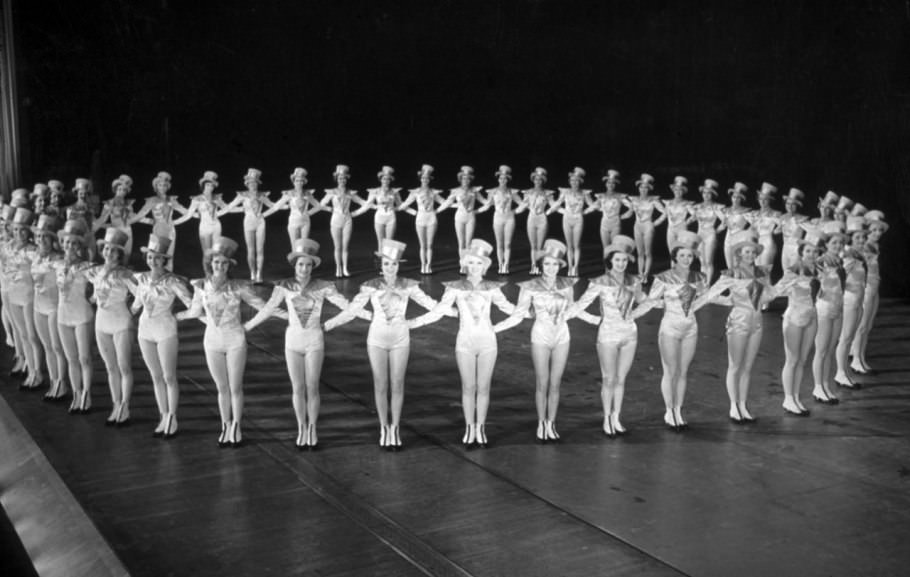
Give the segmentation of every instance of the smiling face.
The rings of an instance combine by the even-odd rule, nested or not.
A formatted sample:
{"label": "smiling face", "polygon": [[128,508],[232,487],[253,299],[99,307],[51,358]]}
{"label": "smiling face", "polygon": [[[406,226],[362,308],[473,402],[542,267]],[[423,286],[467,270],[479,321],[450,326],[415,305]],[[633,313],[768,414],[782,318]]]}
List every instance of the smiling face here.
{"label": "smiling face", "polygon": [[171,188],[171,184],[169,180],[161,178],[157,178],[154,182],[154,187],[157,195],[162,197],[165,196],[170,189]]}
{"label": "smiling face", "polygon": [[869,231],[868,240],[872,242],[879,242],[884,232],[884,228],[882,225],[872,224]]}
{"label": "smiling face", "polygon": [[690,268],[695,258],[694,250],[683,247],[677,248],[674,260],[676,264],[686,269]]}
{"label": "smiling face", "polygon": [[231,265],[230,259],[222,255],[214,255],[211,260],[212,275],[215,277],[222,278],[226,277]]}
{"label": "smiling face", "polygon": [[739,259],[741,263],[747,265],[753,265],[757,256],[757,251],[756,247],[749,245],[739,248],[738,255]]}
{"label": "smiling face", "polygon": [[546,255],[542,260],[541,267],[543,276],[550,279],[555,278],[559,271],[561,266],[561,262],[555,258]]}
{"label": "smiling face", "polygon": [[801,246],[800,254],[802,262],[806,265],[810,267],[814,265],[819,254],[818,248],[814,245],[807,243]]}
{"label": "smiling face", "polygon": [[78,240],[72,236],[64,237],[63,248],[65,255],[71,259],[77,257],[81,254],[82,248],[82,243]]}
{"label": "smiling face", "polygon": [[542,188],[546,180],[544,176],[538,173],[534,173],[531,177],[531,180],[535,187]]}
{"label": "smiling face", "polygon": [[381,182],[382,187],[387,188],[390,186],[393,181],[393,179],[390,175],[386,174],[384,174],[379,178],[380,184]]}
{"label": "smiling face", "polygon": [[510,177],[506,174],[503,173],[498,175],[498,183],[501,187],[506,188],[510,180]]}
{"label": "smiling face", "polygon": [[304,257],[298,257],[295,261],[294,267],[296,280],[301,282],[309,279],[314,268],[314,262],[312,259]]}
{"label": "smiling face", "polygon": [[28,242],[30,238],[31,232],[28,226],[15,224],[12,226],[12,230],[14,237],[18,242],[23,244]]}
{"label": "smiling face", "polygon": [[113,246],[109,244],[105,244],[102,249],[101,254],[105,264],[110,265],[119,264],[122,253],[120,249]]}
{"label": "smiling face", "polygon": [[476,278],[481,277],[485,271],[486,267],[486,263],[479,257],[471,255],[473,256],[466,256],[464,262],[468,277]]}
{"label": "smiling face", "polygon": [[335,179],[339,187],[345,187],[349,180],[349,176],[345,173],[336,174]]}
{"label": "smiling face", "polygon": [[794,214],[797,212],[799,205],[795,200],[790,200],[788,199],[785,203],[785,208],[788,214]]}
{"label": "smiling face", "polygon": [[146,263],[150,271],[159,272],[159,273],[163,271],[167,260],[164,256],[157,255],[150,252],[146,254]]}
{"label": "smiling face", "polygon": [[36,242],[38,246],[42,253],[46,253],[53,249],[53,236],[47,233],[39,233],[36,237]]}
{"label": "smiling face", "polygon": [[576,174],[569,175],[568,181],[570,186],[573,190],[577,190],[583,182],[582,178]]}
{"label": "smiling face", "polygon": [[461,186],[467,188],[471,184],[473,180],[473,176],[469,173],[459,173],[459,182]]}
{"label": "smiling face", "polygon": [[826,254],[831,255],[838,255],[844,247],[844,241],[842,235],[837,235],[832,237],[827,241],[826,248]]}
{"label": "smiling face", "polygon": [[421,186],[425,188],[428,187],[431,181],[431,177],[428,173],[424,173],[420,175],[420,182]]}
{"label": "smiling face", "polygon": [[853,232],[850,236],[850,245],[854,247],[862,247],[866,241],[867,237],[867,232],[864,230],[859,230]]}
{"label": "smiling face", "polygon": [[382,274],[388,277],[394,277],[397,275],[399,268],[399,261],[383,257],[381,265]]}
{"label": "smiling face", "polygon": [[627,253],[620,251],[615,251],[610,256],[609,261],[610,265],[609,269],[615,272],[622,273],[627,269],[630,259]]}

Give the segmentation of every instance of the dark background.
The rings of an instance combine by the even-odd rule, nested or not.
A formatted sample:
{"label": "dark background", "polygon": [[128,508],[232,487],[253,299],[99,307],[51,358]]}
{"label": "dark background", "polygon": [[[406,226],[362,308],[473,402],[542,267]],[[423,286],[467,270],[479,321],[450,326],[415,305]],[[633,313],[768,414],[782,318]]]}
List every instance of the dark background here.
{"label": "dark background", "polygon": [[[458,165],[475,165],[479,184],[492,185],[494,168],[503,162],[514,166],[519,187],[536,164],[549,168],[552,186],[561,185],[573,165],[588,169],[588,186],[600,187],[598,176],[611,167],[622,171],[626,193],[640,171],[656,175],[659,195],[675,173],[687,175],[691,184],[711,176],[725,188],[739,179],[755,189],[766,179],[782,190],[796,185],[810,196],[805,211],[814,215],[815,198],[830,189],[884,211],[893,226],[885,241],[885,263],[896,264],[908,244],[910,157],[910,12],[907,1],[806,2],[798,0],[673,2],[449,1],[115,1],[27,0],[15,4],[26,181],[91,176],[104,197],[111,179],[123,171],[135,177],[134,196],[147,196],[155,172],[168,169],[175,177],[175,191],[188,197],[204,169],[216,170],[229,197],[250,165],[263,170],[266,190],[286,188],[292,167],[305,165],[315,188],[330,186],[335,163],[351,165],[354,189],[372,185],[381,164],[397,167],[400,185],[413,186],[421,162],[437,165],[437,187],[453,186]],[[910,295],[909,275],[885,274],[884,294]]]}

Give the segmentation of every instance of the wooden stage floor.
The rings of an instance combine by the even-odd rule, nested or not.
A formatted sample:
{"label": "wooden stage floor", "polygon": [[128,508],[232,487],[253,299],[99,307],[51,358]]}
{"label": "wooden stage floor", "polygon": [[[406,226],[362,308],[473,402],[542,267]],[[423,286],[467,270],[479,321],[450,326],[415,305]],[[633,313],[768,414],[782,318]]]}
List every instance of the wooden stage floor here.
{"label": "wooden stage floor", "polygon": [[[910,562],[910,348],[910,302],[884,301],[869,348],[877,373],[864,379],[861,391],[840,391],[840,406],[809,405],[813,416],[795,419],[782,412],[780,303],[766,314],[765,335],[754,371],[750,408],[759,421],[750,427],[729,424],[723,377],[725,368],[724,309],[712,305],[699,313],[701,329],[685,410],[691,429],[677,434],[664,427],[656,340],[659,312],[641,319],[638,352],[628,381],[623,422],[631,433],[612,441],[600,433],[599,372],[594,351],[595,327],[573,320],[570,364],[565,376],[559,419],[560,445],[537,445],[527,322],[501,336],[488,427],[490,448],[465,451],[459,443],[463,429],[458,378],[453,355],[456,322],[449,318],[413,333],[402,430],[403,452],[380,452],[365,343],[366,323],[358,320],[327,335],[318,452],[300,453],[294,449],[295,425],[282,349],[284,325],[276,320],[253,331],[245,384],[244,448],[220,450],[216,444],[219,427],[214,389],[202,353],[202,324],[185,322],[181,332],[179,437],[167,442],[150,437],[157,417],[148,374],[135,350],[136,383],[130,428],[112,429],[102,426],[110,406],[101,359],[95,361],[94,413],[69,417],[64,405],[43,404],[40,394],[21,392],[7,376],[11,353],[2,353],[2,398],[128,573],[135,576],[358,575],[590,576],[595,575],[905,575]],[[27,550],[51,555],[42,574],[72,574],[58,566],[67,559],[54,545],[72,539],[65,527],[47,526],[34,537],[22,537]],[[361,218],[353,263],[358,275],[338,284],[350,297],[370,274],[373,234]],[[441,296],[441,282],[458,277],[451,237],[438,239],[437,275],[425,278],[428,293]],[[271,224],[268,278],[288,276],[284,227]],[[313,235],[324,244],[322,278],[333,272],[327,232]],[[21,535],[41,510],[9,515]],[[416,242],[400,274],[417,278]],[[509,282],[527,279],[527,256],[519,259]],[[588,258],[581,276],[595,276],[599,264]],[[526,254],[526,238],[516,232],[516,255]],[[585,246],[586,254],[598,254],[596,239]],[[804,385],[804,398],[811,401],[811,386]]]}

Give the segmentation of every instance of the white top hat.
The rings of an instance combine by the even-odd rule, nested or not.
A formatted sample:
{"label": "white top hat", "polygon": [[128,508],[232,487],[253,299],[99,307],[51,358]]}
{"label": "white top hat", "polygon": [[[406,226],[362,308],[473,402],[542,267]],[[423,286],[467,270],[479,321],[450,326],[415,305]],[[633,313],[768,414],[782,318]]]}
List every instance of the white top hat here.
{"label": "white top hat", "polygon": [[533,180],[536,176],[537,177],[541,178],[546,181],[548,177],[548,174],[546,169],[542,167],[536,167],[529,177]]}
{"label": "white top hat", "polygon": [[511,180],[512,176],[512,168],[507,165],[500,165],[497,172],[493,175],[497,177],[504,176]]}
{"label": "white top hat", "polygon": [[16,211],[13,216],[11,225],[16,226],[30,228],[34,219],[34,215],[32,211],[24,207],[17,207]]}
{"label": "white top hat", "polygon": [[56,216],[48,214],[40,214],[36,223],[32,228],[32,231],[35,236],[43,235],[44,234],[57,236],[55,235],[59,227],[58,220]]}
{"label": "white top hat", "polygon": [[170,238],[154,234],[151,234],[148,241],[147,246],[140,248],[140,252],[159,257],[170,258],[168,253],[171,243]]}
{"label": "white top hat", "polygon": [[719,183],[712,179],[705,179],[704,184],[699,187],[699,191],[703,193],[706,192],[710,192],[713,196],[717,196],[717,188],[719,187]]}
{"label": "white top hat", "polygon": [[308,173],[305,168],[300,167],[296,167],[289,177],[292,183],[301,177],[304,181],[307,181]]}
{"label": "white top hat", "polygon": [[71,191],[75,191],[81,189],[88,191],[90,191],[92,187],[91,186],[91,180],[84,178],[77,178],[73,187]]}
{"label": "white top hat", "polygon": [[575,177],[583,181],[586,175],[586,171],[580,167],[574,167],[572,172],[568,173],[568,177],[571,178]]}
{"label": "white top hat", "polygon": [[767,182],[763,182],[757,194],[759,198],[765,197],[769,198],[773,198],[777,191],[777,187]]}
{"label": "white top hat", "polygon": [[609,182],[620,183],[620,173],[613,169],[608,169],[606,175],[601,179],[605,182]]}
{"label": "white top hat", "polygon": [[828,190],[822,199],[820,199],[820,205],[824,205],[829,206],[833,209],[837,204],[839,199],[839,195],[833,191]]}
{"label": "white top hat", "polygon": [[58,180],[53,179],[48,181],[47,185],[50,190],[59,193],[63,192],[64,188],[64,183]]}
{"label": "white top hat", "polygon": [[489,243],[481,239],[473,238],[469,247],[462,255],[460,259],[460,266],[465,266],[465,260],[469,257],[475,257],[481,259],[483,262],[484,269],[488,268],[492,262],[490,256],[493,250],[493,246]]}
{"label": "white top hat", "polygon": [[222,236],[215,240],[212,246],[204,252],[206,257],[221,256],[228,259],[233,265],[237,264],[236,260],[233,258],[239,247],[238,243],[226,237]]}
{"label": "white top hat", "polygon": [[206,182],[211,182],[216,188],[218,185],[218,174],[213,171],[205,171],[203,177],[199,181],[199,186],[203,187]]}
{"label": "white top hat", "polygon": [[317,256],[320,247],[319,243],[314,240],[307,238],[297,238],[292,245],[292,251],[287,255],[287,259],[293,266],[298,258],[303,258],[308,259],[313,262],[313,267],[318,267],[321,263],[321,258]]}
{"label": "white top hat", "polygon": [[849,198],[845,196],[841,196],[839,200],[835,209],[835,212],[845,212],[849,210],[853,205],[853,201]]}
{"label": "white top hat", "polygon": [[671,190],[676,188],[680,188],[687,192],[687,186],[688,182],[686,177],[682,176],[675,176],[673,183],[668,187],[672,189]]}
{"label": "white top hat", "polygon": [[731,197],[738,196],[742,199],[745,199],[745,194],[748,190],[748,186],[741,182],[735,182],[732,188],[728,189],[728,193]]}
{"label": "white top hat", "polygon": [[552,258],[558,261],[561,267],[565,267],[567,263],[564,259],[567,249],[566,245],[561,241],[554,239],[546,239],[541,250],[537,255],[538,261],[542,261],[543,258],[548,257]]}
{"label": "white top hat", "polygon": [[611,244],[604,248],[605,260],[609,260],[611,257],[613,252],[623,252],[628,255],[630,261],[635,261],[634,254],[636,250],[634,239],[625,235],[617,235],[612,238]]}
{"label": "white top hat", "polygon": [[761,244],[758,243],[756,233],[748,229],[734,233],[731,239],[732,252],[735,254],[744,247],[751,246],[755,249],[757,255],[761,254],[764,248]]}
{"label": "white top hat", "polygon": [[255,168],[249,168],[247,172],[243,178],[243,182],[246,183],[254,180],[257,184],[261,184],[261,171]]}
{"label": "white top hat", "polygon": [[805,195],[800,189],[796,188],[791,188],[788,193],[787,197],[784,197],[785,203],[793,202],[800,206],[802,206]]}
{"label": "white top hat", "polygon": [[337,179],[339,176],[343,175],[349,177],[350,175],[350,170],[349,166],[342,164],[338,164],[340,165],[336,165],[336,168],[333,174],[333,178]]}
{"label": "white top hat", "polygon": [[474,169],[470,166],[465,165],[460,168],[460,170],[456,176],[460,178],[463,176],[470,176],[472,179],[474,175]]}
{"label": "white top hat", "polygon": [[87,228],[85,222],[81,220],[67,220],[64,225],[64,226],[58,233],[58,237],[61,242],[65,239],[68,238],[79,241],[83,246],[85,243],[85,237],[87,232]]}
{"label": "white top hat", "polygon": [[676,239],[670,248],[671,251],[678,248],[684,248],[689,249],[695,252],[695,256],[699,256],[696,251],[702,240],[698,234],[692,231],[685,230],[677,233]]}
{"label": "white top hat", "polygon": [[855,203],[851,211],[851,216],[863,216],[869,211],[866,207],[860,203]]}
{"label": "white top hat", "polygon": [[382,166],[381,170],[377,174],[377,178],[381,179],[386,176],[394,180],[394,169],[390,166]]}
{"label": "white top hat", "polygon": [[405,261],[402,257],[406,248],[406,244],[402,242],[387,238],[383,239],[383,240],[379,251],[375,253],[378,257],[391,260],[398,262]]}
{"label": "white top hat", "polygon": [[639,179],[634,183],[638,186],[644,186],[649,188],[653,188],[654,180],[653,176],[647,173],[642,173]]}
{"label": "white top hat", "polygon": [[103,248],[105,246],[111,246],[125,252],[125,247],[129,240],[129,237],[126,232],[114,227],[108,227],[106,230],[104,239],[98,240],[96,241],[99,248]]}
{"label": "white top hat", "polygon": [[885,233],[890,227],[884,219],[885,216],[883,212],[878,210],[871,210],[864,215],[867,221],[867,224],[871,230],[874,227],[882,227]]}
{"label": "white top hat", "polygon": [[418,177],[429,176],[427,177],[432,177],[433,173],[434,173],[435,169],[432,165],[423,164],[421,168],[417,173]]}

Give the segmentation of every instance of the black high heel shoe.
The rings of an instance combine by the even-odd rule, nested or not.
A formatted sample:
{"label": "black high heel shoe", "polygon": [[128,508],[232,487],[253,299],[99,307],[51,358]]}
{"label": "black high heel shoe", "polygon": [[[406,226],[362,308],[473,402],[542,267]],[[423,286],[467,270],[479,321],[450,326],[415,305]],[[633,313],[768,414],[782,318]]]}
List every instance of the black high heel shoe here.
{"label": "black high heel shoe", "polygon": [[485,424],[477,424],[476,427],[476,441],[478,446],[482,449],[486,449],[488,445],[487,438],[485,434]]}
{"label": "black high heel shoe", "polygon": [[229,429],[230,423],[226,422],[222,422],[222,428],[221,433],[218,440],[218,446],[221,448],[226,448],[230,446],[229,433]]}

